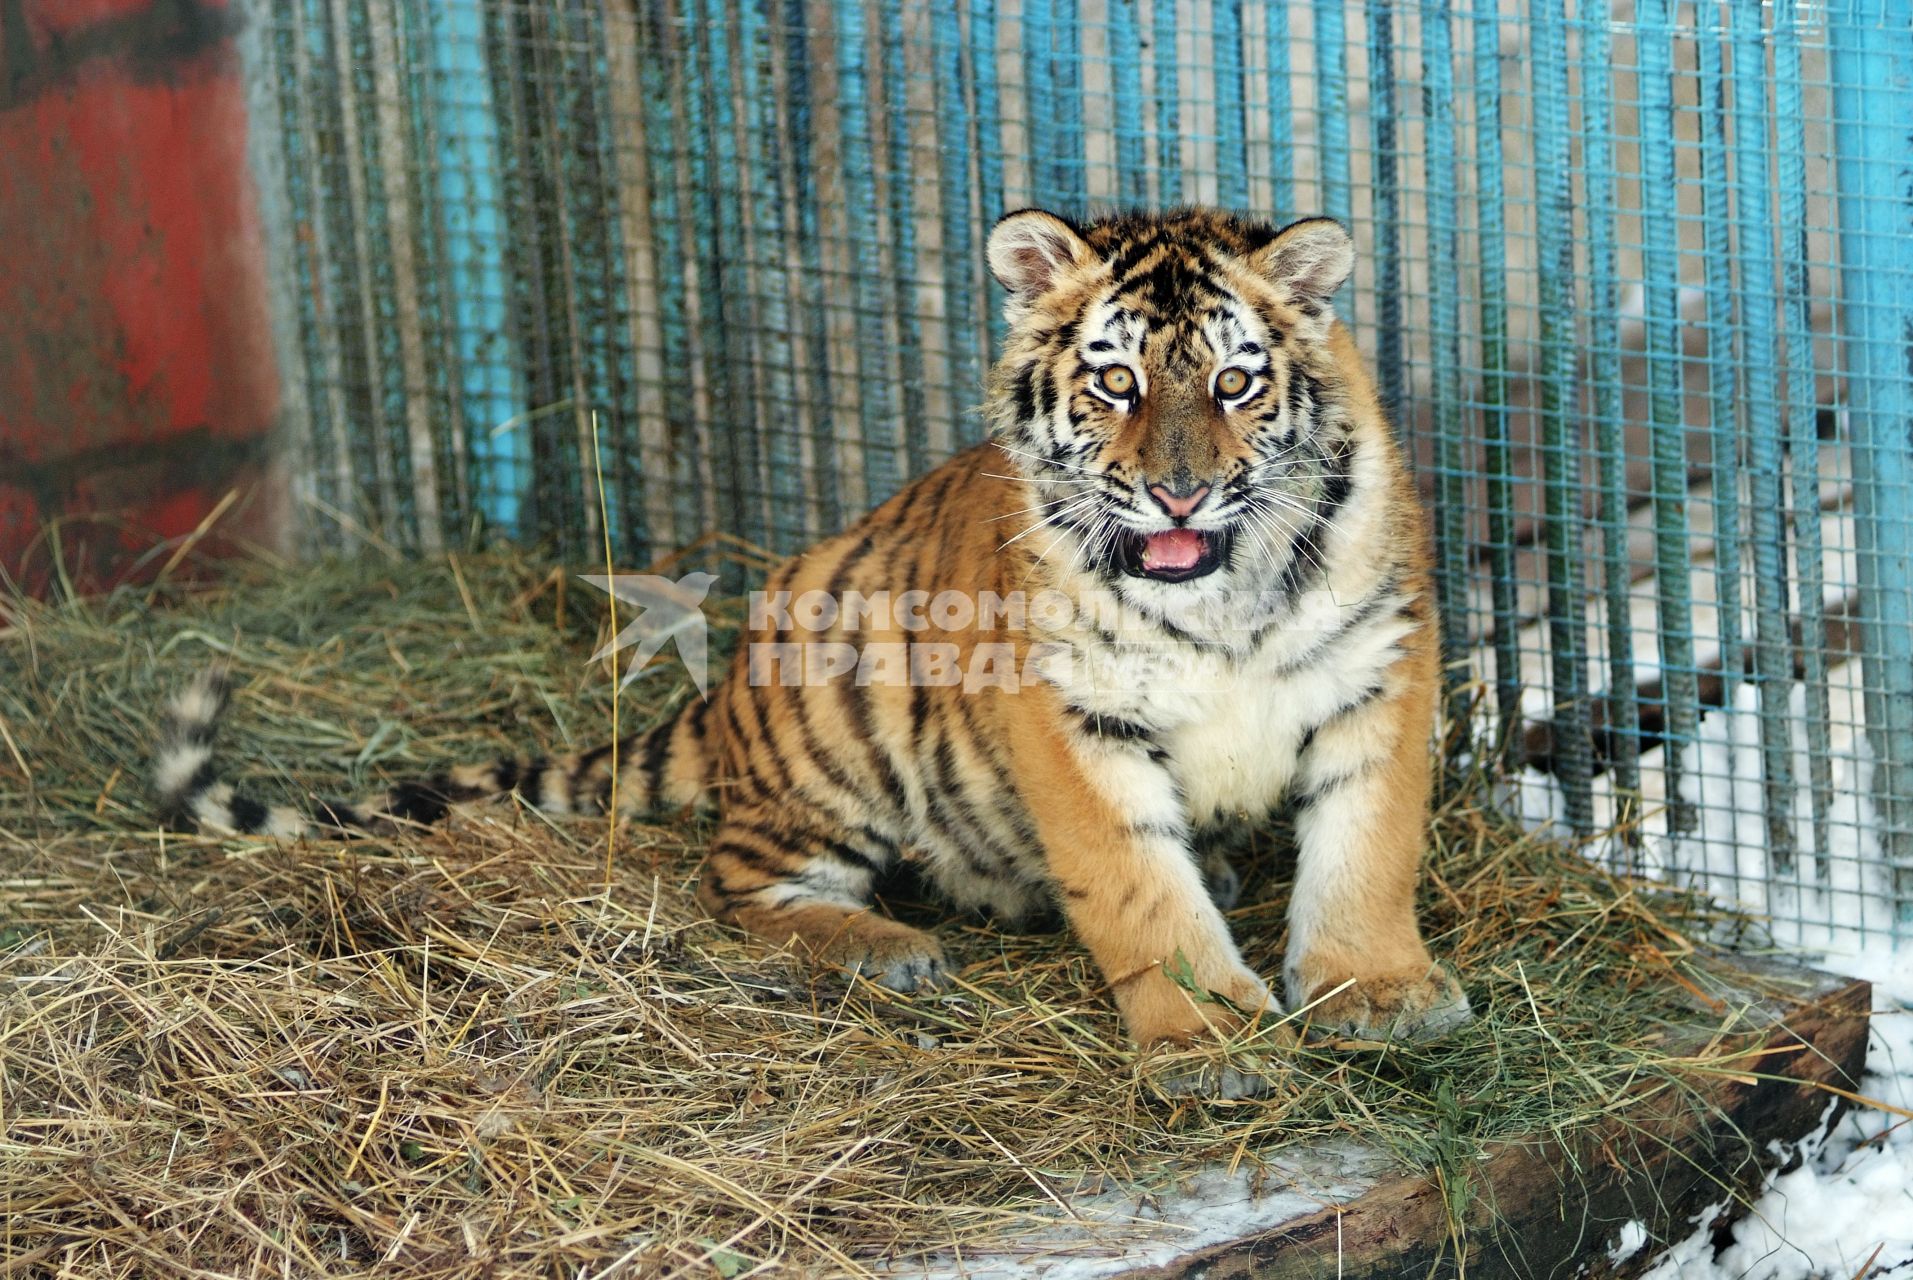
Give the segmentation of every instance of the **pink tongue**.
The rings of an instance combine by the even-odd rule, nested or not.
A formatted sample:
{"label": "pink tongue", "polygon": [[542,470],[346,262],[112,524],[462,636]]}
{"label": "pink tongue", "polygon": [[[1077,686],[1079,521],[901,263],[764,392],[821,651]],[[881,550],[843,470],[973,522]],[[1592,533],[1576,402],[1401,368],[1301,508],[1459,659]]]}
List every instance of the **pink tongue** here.
{"label": "pink tongue", "polygon": [[1142,564],[1145,569],[1165,569],[1180,570],[1194,567],[1200,560],[1203,549],[1203,537],[1197,531],[1185,528],[1179,528],[1146,535]]}

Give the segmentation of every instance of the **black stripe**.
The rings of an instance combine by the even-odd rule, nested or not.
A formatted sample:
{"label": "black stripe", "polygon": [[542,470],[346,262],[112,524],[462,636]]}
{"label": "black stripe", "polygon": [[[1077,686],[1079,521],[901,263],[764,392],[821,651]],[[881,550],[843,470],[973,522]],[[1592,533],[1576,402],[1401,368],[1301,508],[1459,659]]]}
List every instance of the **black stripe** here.
{"label": "black stripe", "polygon": [[[574,761],[567,775],[567,788],[574,808],[582,808],[580,801],[586,796],[583,787],[587,777],[600,763],[613,754],[614,744],[607,743],[579,755]],[[612,770],[607,769],[591,789],[590,798],[599,813],[606,809],[614,781]],[[621,753],[630,740],[622,739],[614,747]]]}
{"label": "black stripe", "polygon": [[[535,807],[542,807],[546,778],[551,775],[563,776],[548,758],[540,756],[529,763],[519,781],[518,792]],[[568,805],[572,798],[568,786],[565,798]]]}
{"label": "black stripe", "polygon": [[[964,473],[955,467],[945,466],[927,475],[905,492],[910,495],[910,508],[921,507],[933,508],[932,520],[936,520],[950,489]],[[850,570],[848,557],[832,575],[832,589],[840,598]],[[874,539],[874,533],[865,537],[860,547],[860,552],[868,548]]]}
{"label": "black stripe", "polygon": [[1053,340],[1054,345],[1066,351],[1075,346],[1080,336],[1081,318],[1078,314],[1059,326]]}
{"label": "black stripe", "polygon": [[1031,362],[1019,369],[1012,375],[1009,390],[1017,421],[1022,424],[1035,418],[1035,399],[1033,380],[1035,364]]}
{"label": "black stripe", "polygon": [[1386,605],[1395,597],[1400,588],[1400,575],[1392,571],[1371,593],[1335,633],[1340,635],[1363,626],[1378,616]]}
{"label": "black stripe", "polygon": [[[851,576],[870,552],[876,537],[875,530],[865,532],[856,545],[846,552],[833,571],[826,587],[826,593],[841,606],[846,586]],[[912,489],[913,500],[934,502],[940,499],[931,498],[927,490]],[[937,491],[939,495],[949,485],[952,473],[946,473]]]}
{"label": "black stripe", "polygon": [[708,857],[713,858],[723,855],[753,869],[781,880],[789,880],[792,874],[789,868],[777,864],[780,855],[788,855],[790,851],[780,846],[771,851],[755,848],[728,835],[719,835],[711,844]]}
{"label": "black stripe", "polygon": [[[972,874],[988,879],[1001,879],[1002,868],[1014,862],[1014,856],[1002,849],[982,826],[958,779],[953,745],[947,737],[940,740],[932,759],[936,782],[927,792],[932,816],[940,819],[945,834],[958,850]],[[988,854],[995,860],[994,865],[981,861],[977,856],[979,850]]]}
{"label": "black stripe", "polygon": [[1123,291],[1127,294],[1139,294],[1158,311],[1165,314],[1183,311],[1204,303],[1213,293],[1207,275],[1179,255],[1170,253],[1146,271],[1126,283]]}
{"label": "black stripe", "polygon": [[[906,515],[939,501],[941,494],[951,481],[952,473],[949,467],[939,467],[909,483],[891,499],[896,509],[892,520],[884,526],[886,532],[895,528]],[[876,540],[878,529],[872,528],[864,533],[857,546],[851,550],[833,571],[827,591],[842,603],[840,587],[845,569],[853,559],[858,559]]]}
{"label": "black stripe", "polygon": [[1052,417],[1057,401],[1058,389],[1047,368],[1037,370],[1035,375],[1036,389],[1036,407],[1038,416],[1046,422]]}
{"label": "black stripe", "polygon": [[863,840],[865,844],[883,851],[886,858],[895,854],[897,850],[897,843],[892,837],[877,829],[864,824],[857,824],[848,828],[851,836]]}
{"label": "black stripe", "polygon": [[580,754],[576,757],[571,774],[574,781],[582,778],[587,772],[609,756],[617,749],[622,753],[629,745],[631,739],[627,737],[614,743],[608,742]]}
{"label": "black stripe", "polygon": [[1383,680],[1378,679],[1360,691],[1356,696],[1325,716],[1320,723],[1323,727],[1329,725],[1362,709],[1380,698],[1387,686]]}
{"label": "black stripe", "polygon": [[992,773],[990,797],[984,811],[996,820],[996,846],[1005,850],[1012,865],[1041,858],[1042,846],[1033,818],[1022,798],[1016,778],[997,737],[980,735],[971,725],[972,747]]}
{"label": "black stripe", "polygon": [[825,841],[821,846],[820,850],[873,876],[881,873],[883,864],[842,841]]}
{"label": "black stripe", "polygon": [[1130,275],[1157,247],[1160,242],[1152,237],[1144,237],[1131,242],[1120,250],[1112,263],[1112,278],[1122,286],[1126,286]]}
{"label": "black stripe", "polygon": [[[868,788],[861,786],[844,771],[837,760],[825,751],[817,738],[809,713],[807,690],[800,689],[794,695],[793,704],[796,727],[807,759],[832,784],[858,804],[868,800]],[[835,806],[825,804],[822,798],[809,793],[809,788],[805,788],[808,797],[821,808],[834,811]]]}
{"label": "black stripe", "polygon": [[1072,704],[1067,706],[1067,710],[1076,716],[1084,729],[1092,735],[1102,738],[1126,742],[1153,743],[1153,730],[1144,725],[1118,717],[1095,712]]}
{"label": "black stripe", "polygon": [[852,681],[836,685],[840,698],[854,726],[856,739],[863,744],[871,765],[879,781],[881,798],[889,801],[894,809],[901,810],[906,793],[903,783],[888,749],[878,740],[867,690]]}
{"label": "black stripe", "polygon": [[1331,457],[1331,468],[1325,477],[1323,493],[1318,503],[1318,510],[1323,524],[1332,523],[1349,497],[1353,487],[1352,460],[1355,446],[1353,441],[1349,441],[1346,446]]}
{"label": "black stripe", "polygon": [[[1149,605],[1132,600],[1128,602],[1142,612],[1146,613],[1150,621],[1176,643],[1187,645],[1201,652],[1233,655],[1233,650],[1227,642],[1210,640],[1182,629],[1163,614],[1150,612]],[[1104,642],[1113,644],[1116,638],[1110,635]],[[1229,545],[1232,554],[1233,546],[1232,539]]]}
{"label": "black stripe", "polygon": [[182,801],[189,801],[212,787],[216,781],[216,772],[210,757],[200,763],[189,778],[181,793]]}
{"label": "black stripe", "polygon": [[646,801],[650,802],[656,798],[662,787],[662,781],[670,740],[676,728],[675,718],[650,730],[644,743],[641,770],[647,789]]}
{"label": "black stripe", "polygon": [[228,806],[234,830],[242,834],[256,833],[264,827],[268,814],[267,806],[250,797],[235,795],[230,799]]}
{"label": "black stripe", "polygon": [[707,697],[702,697],[697,701],[689,705],[687,716],[688,723],[693,736],[701,741],[705,734],[705,724],[711,709],[711,700]]}
{"label": "black stripe", "polygon": [[[755,701],[746,695],[728,697],[725,701],[725,713],[736,744],[737,753],[744,777],[756,780],[767,785],[771,794],[778,794],[789,789],[789,780],[775,760],[776,745],[767,732],[762,733],[754,748],[751,736],[746,733],[737,712],[740,702],[755,712]],[[760,764],[775,771],[775,777],[765,778],[760,771]],[[753,715],[753,723],[761,725]]]}
{"label": "black stripe", "polygon": [[914,755],[921,755],[923,741],[930,709],[929,689],[924,683],[913,682],[911,693],[911,748]]}
{"label": "black stripe", "polygon": [[754,773],[747,770],[740,773],[732,773],[719,781],[720,797],[720,814],[745,806],[754,806],[767,801],[776,801],[786,798],[781,794],[768,791],[763,780]]}
{"label": "black stripe", "polygon": [[[966,523],[947,517],[940,520],[940,533],[933,553],[927,543],[920,544],[914,567],[922,580],[932,581],[940,576],[937,566],[951,557],[953,540]],[[931,710],[931,691],[925,684],[912,681],[910,715],[911,720],[910,741],[911,758],[920,760],[924,753],[923,743]]]}
{"label": "black stripe", "polygon": [[[985,731],[976,722],[975,699],[959,696],[953,700],[960,723],[967,736],[970,748],[993,773],[995,794],[999,798],[993,808],[999,815],[1007,815],[1020,836],[1028,836],[1028,824],[1025,819],[1026,812],[1018,797],[1018,790],[1015,777],[999,734]],[[1036,847],[1033,837],[1024,842],[1032,848]]]}
{"label": "black stripe", "polygon": [[[887,751],[877,740],[867,692],[852,680],[835,684],[838,701],[845,709],[856,729],[856,739],[863,744],[872,771],[878,781],[882,796],[900,810],[905,790]],[[855,548],[840,562],[832,574],[827,589],[832,598],[841,601],[852,575],[871,551],[875,536],[874,531],[866,533]],[[927,500],[939,503],[958,474],[954,468],[946,468],[936,496]]]}
{"label": "black stripe", "polygon": [[794,852],[801,838],[800,833],[794,833],[783,826],[745,818],[726,818],[722,824],[720,835],[728,836],[743,833],[757,837],[767,845],[781,850]]}
{"label": "black stripe", "polygon": [[369,828],[368,820],[351,804],[341,801],[319,799],[315,804],[311,819],[317,824],[348,833],[361,833]]}
{"label": "black stripe", "polygon": [[389,791],[383,814],[397,821],[407,821],[427,825],[440,821],[450,811],[447,796],[431,783],[413,781],[399,784]]}
{"label": "black stripe", "polygon": [[874,842],[886,856],[876,858],[858,849],[847,840],[833,838],[811,828],[781,828],[746,820],[734,820],[725,822],[722,835],[725,842],[742,835],[761,840],[767,848],[796,857],[830,856],[872,875],[880,874],[894,848],[880,838]]}
{"label": "black stripe", "polygon": [[699,876],[701,883],[712,895],[727,902],[734,901],[737,896],[727,885],[721,872],[707,859],[700,869]]}
{"label": "black stripe", "polygon": [[1325,471],[1322,495],[1317,500],[1314,518],[1292,544],[1290,558],[1282,573],[1279,589],[1284,596],[1294,596],[1306,581],[1325,570],[1325,554],[1322,547],[1323,540],[1344,507],[1352,489],[1352,462],[1355,446],[1351,440],[1339,451],[1323,455],[1322,461]]}
{"label": "black stripe", "polygon": [[1330,794],[1358,781],[1368,773],[1370,764],[1366,763],[1353,769],[1340,772],[1314,782],[1296,794],[1294,802],[1296,812],[1300,814],[1310,809]]}

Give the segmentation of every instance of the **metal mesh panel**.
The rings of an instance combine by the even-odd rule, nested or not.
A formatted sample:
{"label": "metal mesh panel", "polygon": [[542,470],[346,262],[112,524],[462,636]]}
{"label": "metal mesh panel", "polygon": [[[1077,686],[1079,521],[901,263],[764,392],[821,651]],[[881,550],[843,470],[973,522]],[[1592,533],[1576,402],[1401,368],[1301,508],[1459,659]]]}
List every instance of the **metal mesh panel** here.
{"label": "metal mesh panel", "polygon": [[833,530],[981,432],[976,404],[1001,324],[980,246],[995,215],[1028,204],[1076,214],[1116,204],[1224,203],[1277,219],[1327,212],[1355,228],[1363,262],[1343,298],[1433,501],[1452,668],[1527,810],[1578,831],[1618,830],[1610,856],[1697,882],[1772,915],[1781,936],[1817,942],[1851,929],[1913,936],[1913,404],[1905,344],[1913,328],[1913,215],[1897,123],[1913,118],[1913,24],[1896,0],[1764,7],[1747,3],[1268,3],[1258,0],[654,0],[283,0],[251,14],[259,170],[273,229],[293,431],[315,544],[369,538],[425,550],[492,532],[546,540],[582,563],[600,543],[598,473],[618,554],[639,563],[715,530],[786,552]]}

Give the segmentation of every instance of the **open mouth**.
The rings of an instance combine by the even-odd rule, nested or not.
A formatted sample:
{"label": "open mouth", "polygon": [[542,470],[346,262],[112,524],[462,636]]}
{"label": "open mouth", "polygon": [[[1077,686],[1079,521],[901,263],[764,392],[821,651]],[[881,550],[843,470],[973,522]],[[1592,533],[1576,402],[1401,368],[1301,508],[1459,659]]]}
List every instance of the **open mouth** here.
{"label": "open mouth", "polygon": [[1123,570],[1131,575],[1166,582],[1181,582],[1205,576],[1222,567],[1228,559],[1229,535],[1224,531],[1209,531],[1186,528],[1174,528],[1148,534],[1131,534],[1126,537],[1123,552]]}

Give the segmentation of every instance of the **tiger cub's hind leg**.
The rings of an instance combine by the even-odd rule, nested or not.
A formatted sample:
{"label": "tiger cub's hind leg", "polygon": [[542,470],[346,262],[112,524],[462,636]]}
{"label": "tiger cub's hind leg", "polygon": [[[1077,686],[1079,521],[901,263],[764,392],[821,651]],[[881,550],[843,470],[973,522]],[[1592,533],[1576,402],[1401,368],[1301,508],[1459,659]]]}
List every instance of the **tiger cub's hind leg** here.
{"label": "tiger cub's hind leg", "polygon": [[792,943],[818,963],[841,967],[899,992],[942,985],[947,977],[941,944],[927,933],[877,913],[871,899],[876,877],[896,858],[895,846],[872,831],[849,829],[828,814],[783,803],[776,808],[727,806],[700,873],[698,900],[714,917],[774,944]]}

